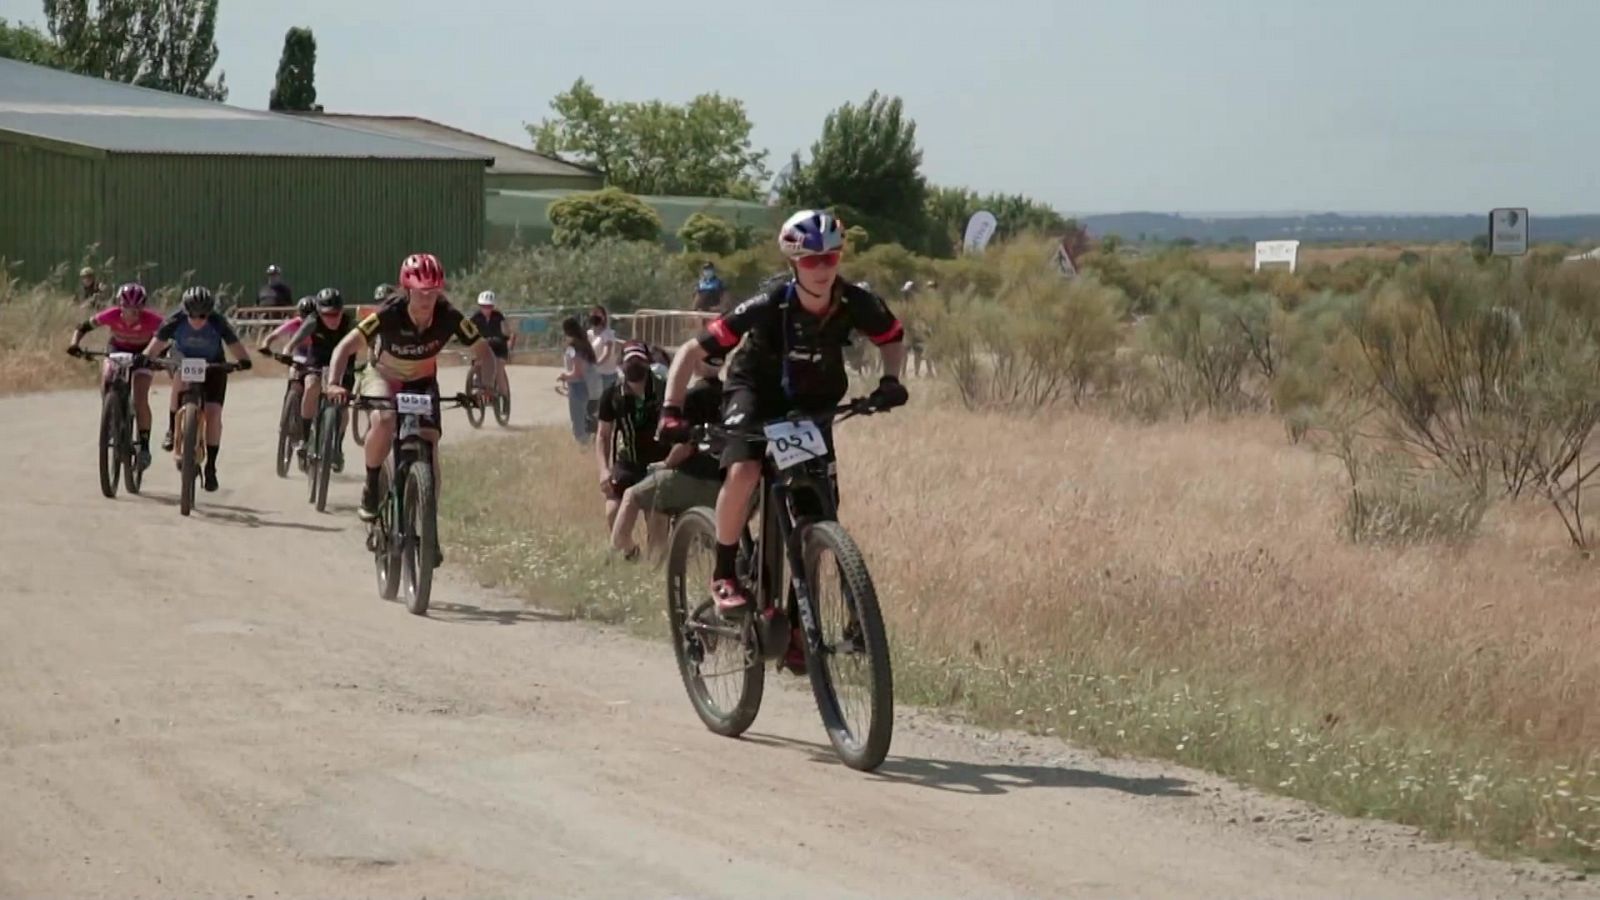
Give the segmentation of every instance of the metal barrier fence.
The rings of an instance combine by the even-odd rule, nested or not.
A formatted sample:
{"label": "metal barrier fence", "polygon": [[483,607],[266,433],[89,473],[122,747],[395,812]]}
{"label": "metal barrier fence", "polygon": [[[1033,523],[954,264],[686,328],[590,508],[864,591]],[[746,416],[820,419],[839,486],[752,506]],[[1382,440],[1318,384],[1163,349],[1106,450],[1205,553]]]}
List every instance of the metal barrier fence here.
{"label": "metal barrier fence", "polygon": [[[675,310],[644,309],[612,316],[612,327],[623,340],[640,340],[669,351],[698,334],[716,313]],[[560,350],[563,338],[559,322],[573,311],[556,308],[535,308],[503,311],[517,335],[517,355]],[[229,311],[230,319],[246,345],[253,347],[274,330],[295,317],[294,307],[237,307]],[[356,307],[357,318],[364,317],[378,308],[369,304]]]}

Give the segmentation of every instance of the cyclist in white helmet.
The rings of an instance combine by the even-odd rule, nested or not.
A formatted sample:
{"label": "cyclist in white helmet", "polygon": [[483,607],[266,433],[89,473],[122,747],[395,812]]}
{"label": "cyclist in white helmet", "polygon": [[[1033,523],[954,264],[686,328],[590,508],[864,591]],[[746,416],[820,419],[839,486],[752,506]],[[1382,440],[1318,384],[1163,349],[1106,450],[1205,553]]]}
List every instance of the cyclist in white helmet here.
{"label": "cyclist in white helmet", "polygon": [[514,332],[508,332],[506,327],[507,321],[504,315],[496,309],[497,297],[494,291],[484,290],[477,298],[478,311],[472,316],[471,320],[487,343],[495,358],[496,368],[496,390],[503,395],[509,394],[506,367],[510,352],[514,349],[516,336]]}
{"label": "cyclist in white helmet", "polygon": [[[795,214],[782,225],[777,243],[790,264],[789,277],[710,323],[703,335],[680,346],[670,370],[659,431],[666,438],[681,442],[689,430],[682,411],[689,382],[699,363],[709,357],[721,357],[744,342],[725,367],[724,425],[754,425],[795,412],[830,412],[849,391],[843,349],[852,330],[861,332],[881,351],[884,374],[872,396],[884,409],[905,404],[908,393],[899,380],[905,357],[902,325],[879,297],[839,277],[845,231],[836,217],[824,211],[807,210]],[[736,577],[737,543],[746,518],[750,498],[759,481],[766,444],[754,441],[727,441],[721,457],[725,478],[716,506],[717,557],[710,591],[723,615],[743,614],[750,605]],[[803,648],[791,646],[789,663],[803,667]],[[831,449],[831,429],[822,429]]]}

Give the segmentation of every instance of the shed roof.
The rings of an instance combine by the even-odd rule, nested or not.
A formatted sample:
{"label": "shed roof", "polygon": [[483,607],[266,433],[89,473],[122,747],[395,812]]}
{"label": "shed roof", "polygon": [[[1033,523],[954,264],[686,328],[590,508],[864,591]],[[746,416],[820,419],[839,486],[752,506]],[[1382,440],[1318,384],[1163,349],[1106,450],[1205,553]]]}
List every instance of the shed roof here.
{"label": "shed roof", "polygon": [[286,156],[411,159],[491,159],[487,154],[327,125],[301,117],[251,110],[0,58],[0,130],[116,153],[149,154]]}
{"label": "shed roof", "polygon": [[495,159],[489,170],[490,174],[565,176],[576,178],[594,178],[600,176],[597,171],[491,138],[423,118],[407,116],[385,116],[331,113],[298,113],[299,117],[367,132],[440,145]]}

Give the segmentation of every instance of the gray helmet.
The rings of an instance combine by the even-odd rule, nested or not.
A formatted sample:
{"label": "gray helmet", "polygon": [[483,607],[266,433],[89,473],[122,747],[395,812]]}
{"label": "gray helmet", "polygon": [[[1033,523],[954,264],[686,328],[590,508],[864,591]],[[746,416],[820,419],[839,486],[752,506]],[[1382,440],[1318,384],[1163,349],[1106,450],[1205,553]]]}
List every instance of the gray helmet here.
{"label": "gray helmet", "polygon": [[181,305],[186,314],[193,317],[207,316],[214,312],[216,307],[215,297],[207,287],[197,285],[186,289],[182,296]]}

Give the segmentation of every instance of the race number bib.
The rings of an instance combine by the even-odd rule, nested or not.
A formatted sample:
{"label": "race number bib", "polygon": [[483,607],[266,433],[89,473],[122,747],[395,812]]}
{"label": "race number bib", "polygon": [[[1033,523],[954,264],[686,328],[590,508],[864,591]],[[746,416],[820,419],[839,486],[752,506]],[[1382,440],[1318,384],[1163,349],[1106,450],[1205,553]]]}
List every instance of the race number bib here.
{"label": "race number bib", "polygon": [[197,358],[183,358],[180,363],[179,370],[180,380],[185,383],[203,383],[206,379],[208,371],[208,363],[205,359]]}
{"label": "race number bib", "polygon": [[802,420],[794,422],[785,421],[765,425],[764,431],[768,439],[767,451],[781,471],[798,463],[827,455],[827,449],[821,431],[813,421]]}
{"label": "race number bib", "polygon": [[107,358],[114,367],[121,368],[125,368],[131,366],[134,358],[134,354],[125,352],[113,352],[107,354]]}
{"label": "race number bib", "polygon": [[428,394],[406,393],[400,393],[395,395],[396,408],[399,413],[405,415],[431,416],[434,408],[432,396]]}

